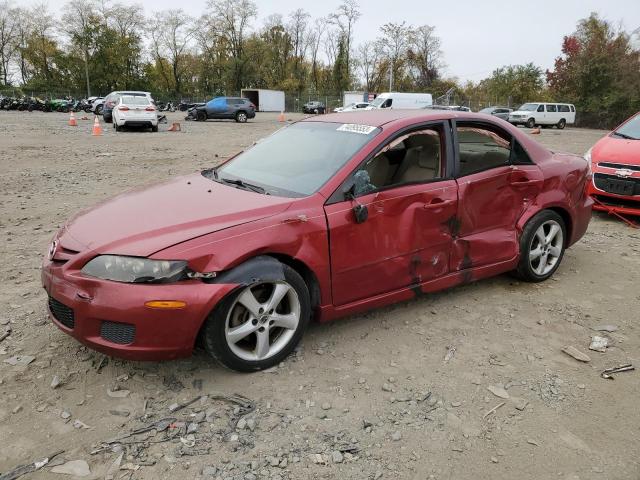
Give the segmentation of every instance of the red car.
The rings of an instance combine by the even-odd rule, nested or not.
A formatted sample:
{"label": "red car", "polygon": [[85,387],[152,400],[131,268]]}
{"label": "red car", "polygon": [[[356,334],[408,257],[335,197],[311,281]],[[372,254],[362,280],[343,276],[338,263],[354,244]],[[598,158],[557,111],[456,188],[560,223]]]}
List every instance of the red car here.
{"label": "red car", "polygon": [[606,211],[611,210],[619,213],[640,216],[640,112],[629,119],[595,144],[585,156],[592,166],[593,180],[589,185],[589,194],[597,200],[593,209]]}
{"label": "red car", "polygon": [[514,272],[525,281],[537,282],[549,278],[559,266],[565,249],[582,237],[590,221],[592,201],[585,193],[591,173],[583,157],[552,153],[503,120],[465,112],[392,110],[335,114],[310,118],[284,128],[217,168],[127,193],[78,214],[55,235],[42,269],[42,282],[49,296],[48,307],[57,326],[91,348],[114,356],[138,360],[170,359],[190,355],[197,341],[224,365],[242,372],[267,368],[283,360],[297,345],[310,319],[323,322],[506,272]]}

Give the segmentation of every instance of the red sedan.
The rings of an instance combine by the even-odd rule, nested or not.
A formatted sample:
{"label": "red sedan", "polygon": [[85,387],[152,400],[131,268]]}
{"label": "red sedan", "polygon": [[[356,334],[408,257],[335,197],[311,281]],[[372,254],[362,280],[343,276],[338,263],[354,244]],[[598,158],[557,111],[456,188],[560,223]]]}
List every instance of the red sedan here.
{"label": "red sedan", "polygon": [[593,180],[589,186],[589,192],[598,202],[594,205],[594,209],[606,211],[611,210],[619,213],[640,216],[640,112],[629,119],[595,144],[585,156],[592,166]]}
{"label": "red sedan", "polygon": [[42,282],[49,296],[48,307],[56,326],[90,347],[110,355],[139,360],[171,359],[190,355],[197,341],[224,365],[242,372],[267,368],[283,360],[295,348],[310,320],[326,321],[505,272],[514,272],[523,280],[536,282],[548,279],[559,266],[565,250],[584,235],[590,221],[592,201],[585,192],[591,173],[583,157],[553,153],[502,120],[465,112],[392,110],[336,114],[310,118],[284,128],[216,168],[117,196],[72,218],[55,236],[42,268]]}

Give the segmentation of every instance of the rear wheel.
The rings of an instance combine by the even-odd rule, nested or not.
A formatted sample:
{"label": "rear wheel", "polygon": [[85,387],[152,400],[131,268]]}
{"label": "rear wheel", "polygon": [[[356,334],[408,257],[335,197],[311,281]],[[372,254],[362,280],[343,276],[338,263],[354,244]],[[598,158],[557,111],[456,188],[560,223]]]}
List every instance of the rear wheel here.
{"label": "rear wheel", "polygon": [[158,132],[158,126],[156,125],[151,127],[152,132]]}
{"label": "rear wheel", "polygon": [[526,127],[530,128],[534,128],[535,126],[535,119],[533,118],[529,118],[526,123]]}
{"label": "rear wheel", "polygon": [[559,129],[564,129],[566,125],[566,120],[564,119],[562,119],[558,122],[557,127]]}
{"label": "rear wheel", "polygon": [[563,219],[556,213],[550,210],[545,210],[532,217],[524,228],[520,241],[520,260],[515,274],[521,279],[530,282],[541,282],[552,276],[560,265],[565,249],[566,227]]}
{"label": "rear wheel", "polygon": [[211,314],[206,322],[202,334],[203,341],[206,351],[229,369],[246,372],[266,369],[278,364],[291,353],[302,337],[310,318],[310,299],[308,289],[304,281],[296,271],[283,264],[284,280],[262,282],[242,287],[222,301]]}
{"label": "rear wheel", "polygon": [[238,113],[237,111],[235,118],[236,122],[241,123],[246,123],[248,118],[246,112],[240,111]]}

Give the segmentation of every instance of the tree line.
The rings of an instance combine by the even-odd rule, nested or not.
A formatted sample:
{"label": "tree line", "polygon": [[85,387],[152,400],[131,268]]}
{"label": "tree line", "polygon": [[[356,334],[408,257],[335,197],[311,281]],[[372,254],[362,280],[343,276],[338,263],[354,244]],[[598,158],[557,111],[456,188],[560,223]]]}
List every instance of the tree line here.
{"label": "tree line", "polygon": [[254,0],[208,0],[201,15],[193,18],[181,9],[164,10],[147,15],[141,6],[100,0],[69,0],[58,15],[51,14],[45,3],[28,8],[14,5],[11,0],[0,0],[0,86],[19,86],[25,91],[71,91],[86,94],[102,94],[117,89],[143,89],[165,98],[207,98],[215,95],[238,94],[242,88],[267,88],[283,90],[292,95],[337,95],[349,90],[376,92],[391,90],[433,93],[434,98],[451,91],[457,103],[475,102],[474,107],[499,103],[515,106],[526,101],[549,100],[575,103],[585,123],[595,126],[609,126],[640,108],[640,63],[638,47],[625,32],[595,14],[578,22],[575,32],[566,36],[553,69],[546,72],[534,64],[510,65],[495,69],[490,76],[477,82],[464,82],[444,76],[446,64],[435,26],[392,22],[381,25],[376,40],[355,44],[355,34],[362,14],[358,0],[341,0],[336,9],[319,18],[314,18],[302,8],[283,14],[272,14],[258,24],[258,9]]}

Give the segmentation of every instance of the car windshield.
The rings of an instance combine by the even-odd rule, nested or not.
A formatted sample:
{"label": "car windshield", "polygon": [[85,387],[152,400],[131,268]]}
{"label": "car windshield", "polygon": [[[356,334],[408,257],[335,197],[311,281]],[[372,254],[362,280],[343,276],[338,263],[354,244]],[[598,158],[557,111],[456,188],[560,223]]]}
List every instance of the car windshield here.
{"label": "car windshield", "polygon": [[485,108],[479,111],[479,113],[491,113],[495,110],[494,109],[493,107],[488,107],[490,108]]}
{"label": "car windshield", "polygon": [[328,181],[356,153],[378,133],[381,129],[362,125],[346,125],[334,123],[314,122],[301,122],[282,129],[257,143],[217,170],[217,179],[241,180],[245,183],[262,187],[266,193],[290,197],[300,197],[312,194]]}
{"label": "car windshield", "polygon": [[387,99],[383,97],[378,97],[372,101],[370,105],[376,107],[380,107],[380,105]]}
{"label": "car windshield", "polygon": [[538,106],[538,104],[531,103],[527,103],[520,106],[518,110],[523,111],[533,111],[537,110]]}
{"label": "car windshield", "polygon": [[614,131],[614,134],[624,138],[636,140],[640,140],[640,115],[637,115],[631,119]]}

